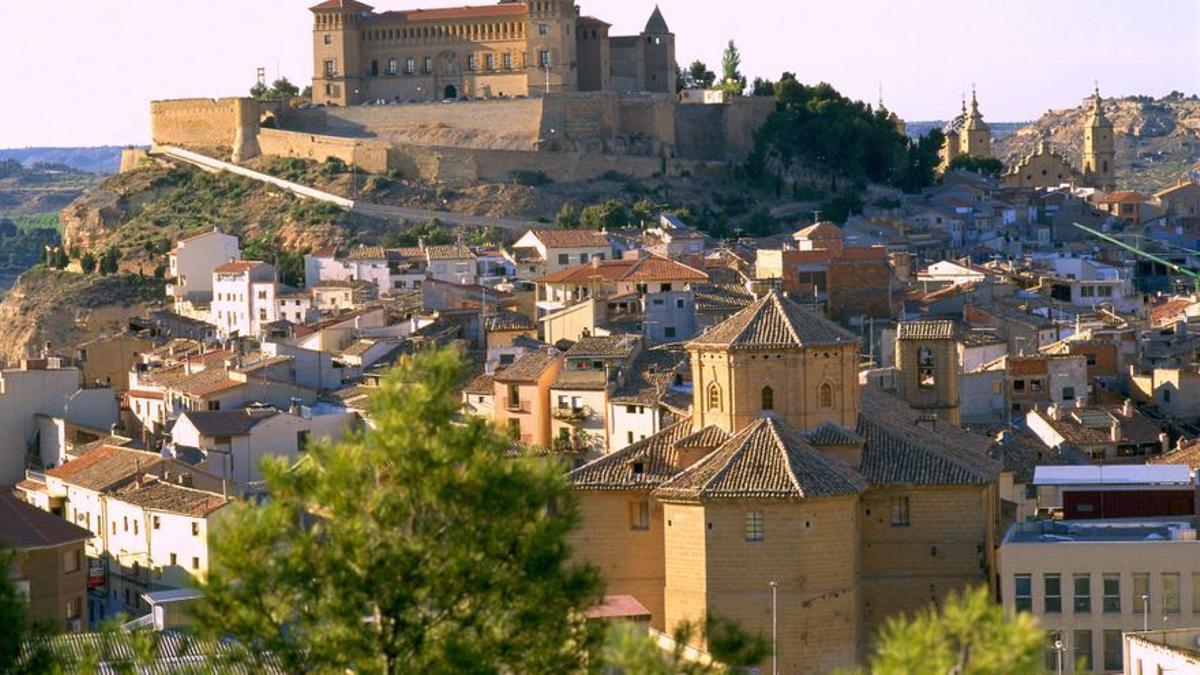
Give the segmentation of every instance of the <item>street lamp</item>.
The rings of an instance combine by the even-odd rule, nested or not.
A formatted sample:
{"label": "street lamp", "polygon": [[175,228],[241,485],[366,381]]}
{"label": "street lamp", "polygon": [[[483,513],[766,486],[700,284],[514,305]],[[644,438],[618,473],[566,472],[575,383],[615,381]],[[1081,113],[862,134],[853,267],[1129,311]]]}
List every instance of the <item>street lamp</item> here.
{"label": "street lamp", "polygon": [[779,675],[778,655],[777,610],[777,582],[772,580],[769,584],[771,589],[772,607],[772,675]]}
{"label": "street lamp", "polygon": [[1149,596],[1148,594],[1142,594],[1140,597],[1142,601],[1143,605],[1143,631],[1148,631]]}
{"label": "street lamp", "polygon": [[1063,669],[1064,654],[1066,650],[1066,646],[1063,639],[1064,635],[1064,631],[1058,631],[1053,647],[1056,653],[1056,675],[1062,675]]}

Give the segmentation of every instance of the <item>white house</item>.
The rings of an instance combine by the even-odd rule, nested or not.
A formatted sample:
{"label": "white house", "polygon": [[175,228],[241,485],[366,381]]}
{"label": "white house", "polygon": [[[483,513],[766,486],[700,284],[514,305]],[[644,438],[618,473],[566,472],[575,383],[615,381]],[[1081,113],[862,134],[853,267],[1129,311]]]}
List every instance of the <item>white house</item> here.
{"label": "white house", "polygon": [[[70,413],[70,403],[79,389],[80,371],[75,368],[61,368],[57,359],[26,360],[19,369],[0,370],[0,484],[14,485],[24,478],[27,450],[38,430],[37,414],[74,420],[76,416]],[[106,427],[117,420],[96,419],[85,407],[79,411],[93,423],[88,425]],[[111,390],[100,390],[112,397]]]}
{"label": "white house", "polygon": [[276,296],[276,269],[266,262],[240,260],[219,265],[212,273],[213,291],[210,323],[217,326],[220,336],[227,337],[235,334],[244,337],[253,337],[259,335],[264,325],[278,320],[278,306]]}
{"label": "white house", "polygon": [[169,255],[169,276],[174,280],[166,288],[167,296],[172,299],[177,313],[187,314],[186,306],[211,302],[213,292],[213,270],[223,264],[242,258],[238,238],[214,230],[179,241]]}
{"label": "white house", "polygon": [[326,439],[337,440],[356,423],[357,416],[340,408],[295,406],[285,413],[270,407],[223,411],[192,411],[182,414],[172,430],[173,449],[177,457],[197,461],[197,466],[219,477],[231,480],[240,486],[262,480],[260,465],[265,456],[280,456],[294,462],[310,443]]}

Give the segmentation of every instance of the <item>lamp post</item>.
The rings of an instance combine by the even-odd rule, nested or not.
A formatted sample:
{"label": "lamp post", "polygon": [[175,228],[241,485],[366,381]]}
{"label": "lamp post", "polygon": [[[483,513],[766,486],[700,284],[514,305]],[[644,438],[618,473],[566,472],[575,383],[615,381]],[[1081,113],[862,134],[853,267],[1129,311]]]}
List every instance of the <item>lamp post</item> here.
{"label": "lamp post", "polygon": [[1056,675],[1062,675],[1063,669],[1064,653],[1066,649],[1063,638],[1064,634],[1063,631],[1059,631],[1054,643],[1054,649],[1056,653]]}
{"label": "lamp post", "polygon": [[1148,594],[1142,594],[1140,597],[1142,601],[1143,605],[1143,631],[1148,631],[1149,596]]}
{"label": "lamp post", "polygon": [[777,582],[772,580],[769,584],[771,589],[772,609],[772,675],[779,675],[778,658],[778,635],[777,630],[778,626],[777,619]]}

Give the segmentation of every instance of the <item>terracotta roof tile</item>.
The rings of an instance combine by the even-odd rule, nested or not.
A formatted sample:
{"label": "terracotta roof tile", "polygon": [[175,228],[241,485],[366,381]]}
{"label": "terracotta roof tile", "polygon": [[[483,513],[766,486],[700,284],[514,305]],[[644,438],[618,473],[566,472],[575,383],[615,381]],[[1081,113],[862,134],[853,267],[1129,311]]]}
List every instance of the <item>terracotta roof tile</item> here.
{"label": "terracotta roof tile", "polygon": [[259,261],[234,261],[216,267],[212,272],[220,274],[241,274],[267,263]]}
{"label": "terracotta roof tile", "polygon": [[801,436],[774,418],[760,418],[736,434],[716,450],[657,489],[655,495],[661,499],[699,500],[756,498],[797,500],[824,497],[855,495],[867,489],[867,483],[857,471],[839,460],[815,449]]}
{"label": "terracotta roof tile", "polygon": [[817,345],[837,345],[860,341],[859,337],[828,320],[800,306],[782,295],[779,291],[772,289],[755,303],[694,339],[688,346],[703,348],[712,347],[732,349],[782,349],[807,347]]}
{"label": "terracotta roof tile", "polygon": [[228,504],[228,499],[218,494],[153,479],[141,485],[129,484],[112,495],[119,500],[148,509],[197,517],[203,517]]}
{"label": "terracotta roof tile", "polygon": [[134,475],[139,468],[144,472],[162,461],[161,457],[155,453],[113,446],[105,446],[86,454],[80,458],[53,469],[47,470],[46,475],[61,479],[65,483],[96,491],[106,490],[133,480]]}
{"label": "terracotta roof tile", "polygon": [[566,358],[628,358],[638,347],[642,341],[642,335],[626,334],[618,334],[607,336],[589,336],[581,337],[566,353]]}
{"label": "terracotta roof tile", "polygon": [[584,283],[597,281],[641,283],[663,281],[702,282],[708,280],[708,275],[704,272],[670,259],[656,256],[651,256],[640,259],[622,259],[605,261],[593,260],[593,262],[555,272],[536,280],[540,283]]}
{"label": "terracotta roof tile", "polygon": [[650,490],[669,480],[681,470],[679,449],[675,442],[692,435],[692,420],[685,419],[649,437],[593,461],[571,472],[568,477],[575,489],[596,490]]}
{"label": "terracotta roof tile", "polygon": [[815,446],[850,446],[863,444],[864,439],[853,431],[827,421],[826,421],[804,434],[808,441]]}
{"label": "terracotta roof tile", "polygon": [[911,321],[898,324],[897,340],[950,340],[955,338],[955,325],[953,321]]}
{"label": "terracotta roof tile", "polygon": [[88,530],[73,524],[60,517],[31,505],[6,492],[0,492],[0,543],[9,548],[18,550],[62,545],[91,538],[93,534]]}
{"label": "terracotta roof tile", "polygon": [[566,248],[586,248],[590,247],[603,248],[611,248],[611,243],[605,233],[592,230],[568,229],[543,229],[541,230],[531,230],[540,242],[549,249]]}
{"label": "terracotta roof tile", "polygon": [[548,367],[561,358],[561,354],[556,351],[552,354],[550,350],[543,350],[524,354],[511,365],[504,369],[496,372],[494,377],[496,382],[531,382],[537,380]]}

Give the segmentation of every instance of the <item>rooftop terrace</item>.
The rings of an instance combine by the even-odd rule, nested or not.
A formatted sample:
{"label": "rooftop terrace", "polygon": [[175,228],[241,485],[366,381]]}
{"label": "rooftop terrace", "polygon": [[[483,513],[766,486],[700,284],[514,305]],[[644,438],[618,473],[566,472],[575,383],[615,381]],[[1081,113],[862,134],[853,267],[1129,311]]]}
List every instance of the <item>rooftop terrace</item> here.
{"label": "rooftop terrace", "polygon": [[1175,542],[1197,544],[1195,519],[1189,518],[1158,519],[1074,521],[1040,520],[1016,524],[1008,531],[1004,544],[1106,543],[1133,542]]}

